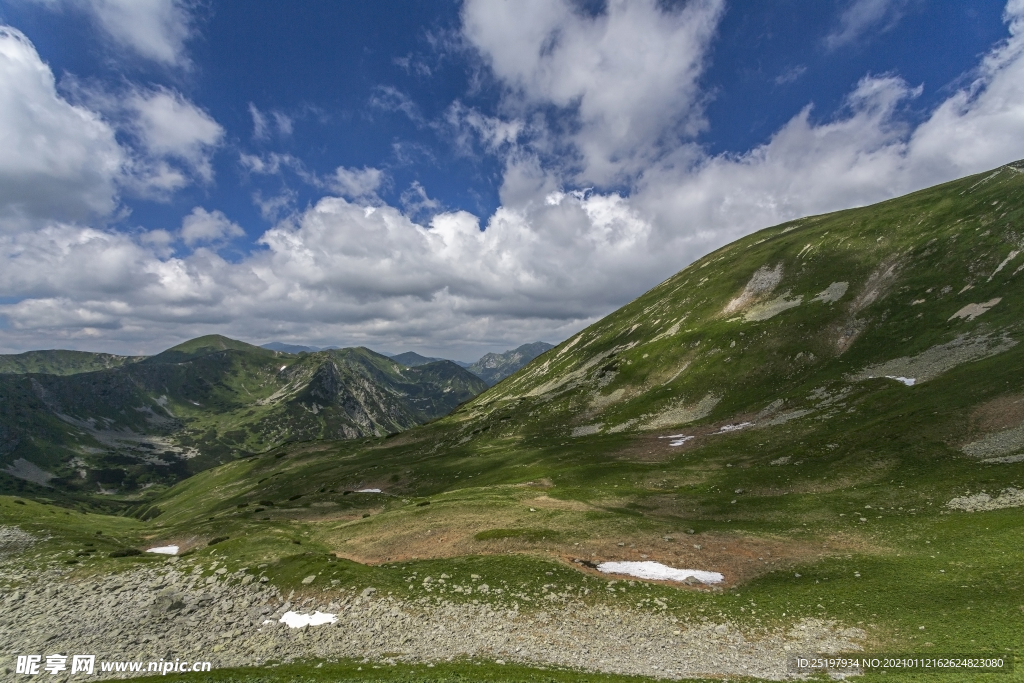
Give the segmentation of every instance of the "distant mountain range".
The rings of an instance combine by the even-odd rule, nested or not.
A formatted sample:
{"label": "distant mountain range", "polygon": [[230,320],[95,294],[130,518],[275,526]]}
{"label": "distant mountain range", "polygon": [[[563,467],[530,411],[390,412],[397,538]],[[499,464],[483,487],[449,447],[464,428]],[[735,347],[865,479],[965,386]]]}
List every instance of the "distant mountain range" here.
{"label": "distant mountain range", "polygon": [[[474,363],[452,360],[450,361],[465,368],[485,381],[488,386],[493,386],[506,377],[510,376],[538,356],[554,346],[544,342],[535,342],[501,353],[488,353]],[[393,360],[409,368],[449,359],[427,357],[412,351],[389,356]],[[317,347],[294,345],[277,342],[262,345],[262,348],[289,353],[312,352],[323,350]]]}
{"label": "distant mountain range", "polygon": [[534,342],[500,354],[494,353],[489,353],[480,358],[477,362],[467,366],[468,370],[485,381],[488,386],[493,386],[505,378],[513,374],[553,346],[544,342]]}
{"label": "distant mountain range", "polygon": [[0,490],[28,481],[51,488],[90,491],[128,491],[172,482],[213,465],[267,450],[285,442],[382,436],[440,417],[487,388],[482,380],[453,362],[441,360],[410,367],[364,348],[321,350],[298,355],[259,347],[217,335],[195,339],[150,357],[141,358],[62,351],[33,352],[0,358],[0,447]]}
{"label": "distant mountain range", "polygon": [[118,367],[145,359],[145,356],[122,356],[104,353],[95,353],[65,350],[41,350],[12,355],[0,355],[0,374],[15,374],[38,373],[61,375],[69,375]]}

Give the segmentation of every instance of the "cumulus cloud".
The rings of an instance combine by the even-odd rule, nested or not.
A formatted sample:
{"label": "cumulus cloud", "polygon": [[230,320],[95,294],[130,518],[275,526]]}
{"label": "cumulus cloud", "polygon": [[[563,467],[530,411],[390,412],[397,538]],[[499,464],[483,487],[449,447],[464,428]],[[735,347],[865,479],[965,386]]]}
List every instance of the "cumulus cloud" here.
{"label": "cumulus cloud", "polygon": [[327,182],[330,189],[344,197],[351,198],[373,197],[384,181],[384,173],[379,169],[365,167],[361,169],[338,167],[333,176]]}
{"label": "cumulus cloud", "polygon": [[[373,197],[383,177],[370,168],[341,168],[329,180],[333,194],[289,215],[262,236],[257,251],[230,263],[206,246],[231,236],[231,223],[222,215],[197,208],[192,215],[220,226],[196,234],[187,253],[170,253],[170,233],[121,234],[53,220],[45,230],[0,235],[0,293],[19,302],[0,304],[8,346],[25,346],[37,338],[107,339],[106,348],[132,350],[215,330],[259,342],[282,336],[321,344],[362,344],[395,352],[408,347],[469,358],[481,351],[536,338],[558,341],[714,248],[751,231],[795,217],[869,203],[1024,157],[1024,0],[1007,5],[1008,38],[992,48],[962,86],[918,122],[904,113],[922,90],[893,74],[867,75],[852,88],[839,112],[817,118],[808,104],[765,142],[745,153],[711,156],[685,138],[652,153],[654,136],[640,135],[635,150],[620,157],[596,155],[589,168],[630,175],[643,155],[654,155],[625,191],[578,189],[579,171],[549,163],[544,145],[582,145],[587,126],[561,133],[543,125],[519,124],[555,102],[548,94],[561,76],[531,72],[546,56],[522,57],[525,68],[494,72],[510,89],[534,93],[534,104],[472,118],[465,110],[454,111],[458,122],[505,163],[500,208],[488,218],[434,206],[419,216],[415,201],[433,201],[421,185],[410,186],[403,209]],[[601,19],[551,8],[524,6],[532,12],[561,17],[569,34]],[[645,124],[652,131],[677,130],[678,113],[664,108],[661,118]],[[273,158],[253,157],[252,168],[273,166]],[[687,116],[699,116],[699,93],[695,93]],[[611,3],[607,14],[635,12]],[[645,12],[670,12],[637,2]],[[698,69],[702,56],[682,60]],[[714,7],[693,2],[688,7],[711,11]],[[543,43],[550,54],[559,50],[555,42]]]}
{"label": "cumulus cloud", "polygon": [[109,216],[117,209],[121,189],[162,198],[196,180],[209,183],[213,176],[211,156],[225,134],[218,123],[179,93],[168,89],[131,89],[126,93],[113,93],[82,85],[69,76],[64,83],[68,98],[59,91],[53,74],[26,36],[16,29],[0,25],[0,159],[0,217],[5,218],[0,229],[24,229],[36,220],[87,220]]}
{"label": "cumulus cloud", "polygon": [[181,162],[197,176],[208,183],[214,178],[210,156],[224,136],[224,130],[211,116],[177,92],[159,87],[153,90],[135,90],[128,98],[126,108],[133,114],[134,120],[132,124],[144,149],[153,157],[159,159],[174,159]]}
{"label": "cumulus cloud", "polygon": [[211,243],[245,235],[245,231],[239,226],[229,220],[223,212],[216,210],[209,212],[202,208],[197,206],[183,220],[181,231],[182,240],[190,246],[200,243]]}
{"label": "cumulus cloud", "polygon": [[52,72],[40,58],[31,42],[17,29],[0,25],[0,150],[0,214],[8,217],[80,219],[112,212],[117,200],[117,181],[126,162],[126,155],[117,142],[113,127],[93,111],[71,104],[58,94]]}
{"label": "cumulus cloud", "polygon": [[667,9],[655,0],[609,0],[605,11],[592,16],[567,0],[532,0],[520,2],[467,1],[462,11],[463,33],[497,77],[512,92],[506,104],[554,106],[570,119],[576,130],[568,136],[576,156],[576,183],[610,185],[627,181],[685,138],[692,137],[706,126],[703,111],[705,97],[699,87],[709,45],[725,6],[721,0],[694,0],[677,9]]}
{"label": "cumulus cloud", "polygon": [[165,65],[182,67],[188,65],[188,59],[185,53],[185,44],[192,35],[192,3],[181,0],[35,0],[45,6],[55,7],[66,6],[86,12],[113,43],[143,57]]}

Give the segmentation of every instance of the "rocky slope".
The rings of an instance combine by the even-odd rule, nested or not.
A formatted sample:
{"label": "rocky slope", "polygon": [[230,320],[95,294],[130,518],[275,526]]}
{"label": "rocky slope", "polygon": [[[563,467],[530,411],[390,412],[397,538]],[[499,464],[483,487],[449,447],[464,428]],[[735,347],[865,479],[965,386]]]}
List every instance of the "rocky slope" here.
{"label": "rocky slope", "polygon": [[[653,609],[594,607],[569,594],[553,593],[543,613],[523,613],[517,608],[427,599],[411,601],[382,596],[372,586],[356,593],[335,587],[323,587],[285,594],[261,582],[259,568],[231,570],[182,561],[160,568],[131,571],[112,577],[67,580],[59,569],[34,577],[16,589],[0,589],[0,638],[11,651],[22,653],[96,654],[97,661],[212,661],[215,668],[263,665],[271,661],[366,657],[379,662],[428,662],[467,657],[570,666],[584,670],[671,678],[702,675],[757,676],[771,680],[787,679],[787,656],[797,652],[833,653],[858,649],[866,634],[858,628],[844,629],[821,619],[806,619],[790,627],[747,632],[727,622],[686,623]],[[335,623],[293,629],[278,621],[288,611],[310,614],[319,611],[339,616]],[[10,681],[15,679],[10,661],[0,660]],[[4,577],[28,579],[9,566]]]}

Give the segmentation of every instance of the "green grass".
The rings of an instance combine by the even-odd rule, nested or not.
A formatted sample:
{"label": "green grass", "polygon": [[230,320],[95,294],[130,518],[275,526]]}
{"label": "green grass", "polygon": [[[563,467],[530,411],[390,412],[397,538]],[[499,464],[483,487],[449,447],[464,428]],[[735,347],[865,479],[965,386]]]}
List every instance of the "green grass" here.
{"label": "green grass", "polygon": [[[311,590],[376,590],[401,598],[484,602],[536,611],[553,589],[588,603],[660,610],[686,621],[729,619],[752,632],[814,616],[865,629],[873,652],[1021,653],[1024,624],[1024,516],[1020,508],[970,513],[949,511],[945,502],[963,494],[1024,487],[1024,463],[985,464],[963,455],[963,444],[1024,423],[1024,304],[1017,259],[996,274],[997,265],[1019,246],[1024,176],[1013,166],[981,185],[972,177],[871,207],[795,221],[748,237],[713,253],[551,351],[442,420],[387,438],[291,443],[196,474],[130,510],[147,521],[89,514],[62,520],[54,505],[26,514],[7,498],[0,505],[0,523],[54,531],[34,562],[75,551],[101,524],[111,546],[166,542],[189,534],[202,540],[183,562],[217,559],[230,568],[257,567],[277,587],[300,590],[303,577],[317,575]],[[569,680],[577,674],[462,662],[430,669],[408,665],[353,672],[349,664],[264,669],[253,675],[348,680]],[[871,364],[916,355],[959,338],[987,337],[1018,342],[995,355],[962,363],[910,388],[890,379],[851,379]],[[671,563],[711,569],[716,561],[731,580],[725,591],[702,591],[596,575],[571,562],[657,554]],[[783,280],[768,298],[803,295],[803,303],[768,319],[747,321],[723,312],[759,267],[783,263]],[[643,426],[679,404],[692,406],[708,395],[717,401],[705,416],[651,430]],[[79,558],[81,571],[105,571],[154,559],[105,557]],[[885,680],[1019,680],[1021,673],[1001,678],[899,673]],[[1000,298],[1000,302],[975,320],[951,318],[963,305]],[[844,297],[831,304],[811,300],[835,281],[850,284]],[[722,433],[723,426],[756,421],[757,427]],[[679,447],[669,446],[672,433],[695,437]],[[802,416],[770,425],[789,410]],[[589,436],[572,437],[574,429],[588,425]],[[353,493],[362,488],[382,488],[383,494]]]}
{"label": "green grass", "polygon": [[[285,681],[297,683],[327,681],[418,683],[464,683],[469,681],[495,683],[637,683],[656,680],[652,678],[590,673],[556,667],[530,667],[514,664],[496,664],[492,661],[463,660],[429,665],[414,665],[399,663],[393,665],[364,663],[358,661],[328,662],[313,664],[285,665],[261,668],[257,671],[242,669],[223,669],[201,674],[176,674],[175,678],[181,680],[219,681],[225,683],[275,683]],[[139,681],[166,680],[166,677],[151,676],[132,679]],[[694,682],[709,679],[686,679]]]}

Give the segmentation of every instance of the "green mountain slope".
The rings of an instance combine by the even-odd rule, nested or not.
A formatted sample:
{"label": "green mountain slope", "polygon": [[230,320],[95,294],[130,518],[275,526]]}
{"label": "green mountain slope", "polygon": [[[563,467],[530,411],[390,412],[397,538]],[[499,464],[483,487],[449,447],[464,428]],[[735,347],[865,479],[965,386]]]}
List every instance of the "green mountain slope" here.
{"label": "green mountain slope", "polygon": [[[1024,345],[1024,290],[1021,286],[1024,173],[1015,165],[876,205],[799,220],[759,232],[712,253],[618,311],[576,335],[441,420],[391,439],[288,446],[272,457],[238,463],[194,477],[159,499],[168,524],[230,513],[236,504],[252,500],[283,501],[300,494],[304,505],[339,505],[338,491],[374,485],[395,496],[449,499],[443,521],[394,503],[383,504],[388,522],[362,522],[328,534],[354,557],[384,559],[393,543],[433,524],[450,524],[460,552],[488,551],[473,535],[508,528],[507,548],[530,548],[531,528],[544,528],[565,542],[562,552],[574,552],[569,541],[638,534],[651,542],[689,527],[716,533],[783,533],[809,523],[825,534],[854,532],[864,504],[884,508],[895,523],[964,495],[1024,485]],[[522,506],[534,498],[551,513],[531,517]],[[231,481],[230,494],[211,494],[214,481],[219,488]]]}
{"label": "green mountain slope", "polygon": [[[213,571],[212,561],[237,569],[257,566],[282,593],[313,588],[324,602],[371,596],[370,587],[405,605],[475,604],[522,616],[525,629],[554,620],[567,626],[590,608],[599,616],[584,630],[601,633],[638,615],[669,620],[656,627],[640,626],[630,652],[661,641],[665,652],[687,651],[720,633],[729,653],[774,634],[795,640],[808,630],[844,634],[867,652],[1020,654],[1024,618],[1019,598],[1024,585],[1024,343],[1024,162],[878,204],[795,221],[762,231],[719,249],[539,358],[445,417],[390,437],[288,442],[266,453],[209,469],[142,500],[131,509],[148,544],[179,543],[198,573]],[[607,561],[650,561],[723,574],[718,586],[651,584],[593,570]],[[41,430],[61,423],[53,414],[25,409]],[[576,639],[560,646],[599,668]],[[52,395],[21,384],[24,400],[42,402]],[[386,375],[389,361],[368,355],[366,361]],[[708,675],[736,677],[743,671],[707,668]],[[888,673],[886,680],[916,680],[916,674]],[[292,359],[283,375],[306,372]],[[315,396],[301,394],[304,406],[321,405]],[[111,566],[90,558],[89,572]],[[8,520],[26,514],[11,503]],[[284,378],[261,394],[280,393]]]}
{"label": "green mountain slope", "polygon": [[67,375],[113,368],[142,360],[144,356],[122,356],[111,354],[64,350],[42,350],[10,355],[0,355],[0,374],[20,374],[37,373],[59,375]]}
{"label": "green mountain slope", "polygon": [[544,342],[534,342],[500,354],[494,353],[487,353],[475,363],[469,365],[467,369],[483,379],[489,386],[493,386],[505,378],[513,374],[532,360],[553,347],[552,345]]}
{"label": "green mountain slope", "polygon": [[264,349],[214,335],[197,339],[136,363],[106,370],[63,376],[43,374],[0,375],[0,468],[16,478],[51,487],[87,490],[132,490],[141,486],[171,482],[208,467],[291,441],[352,438],[392,433],[442,416],[486,387],[478,378],[447,361],[409,369],[367,349],[342,349],[294,356]]}
{"label": "green mountain slope", "polygon": [[397,355],[391,356],[391,359],[400,364],[411,368],[426,364],[443,360],[439,358],[427,357],[412,351],[408,351]]}

